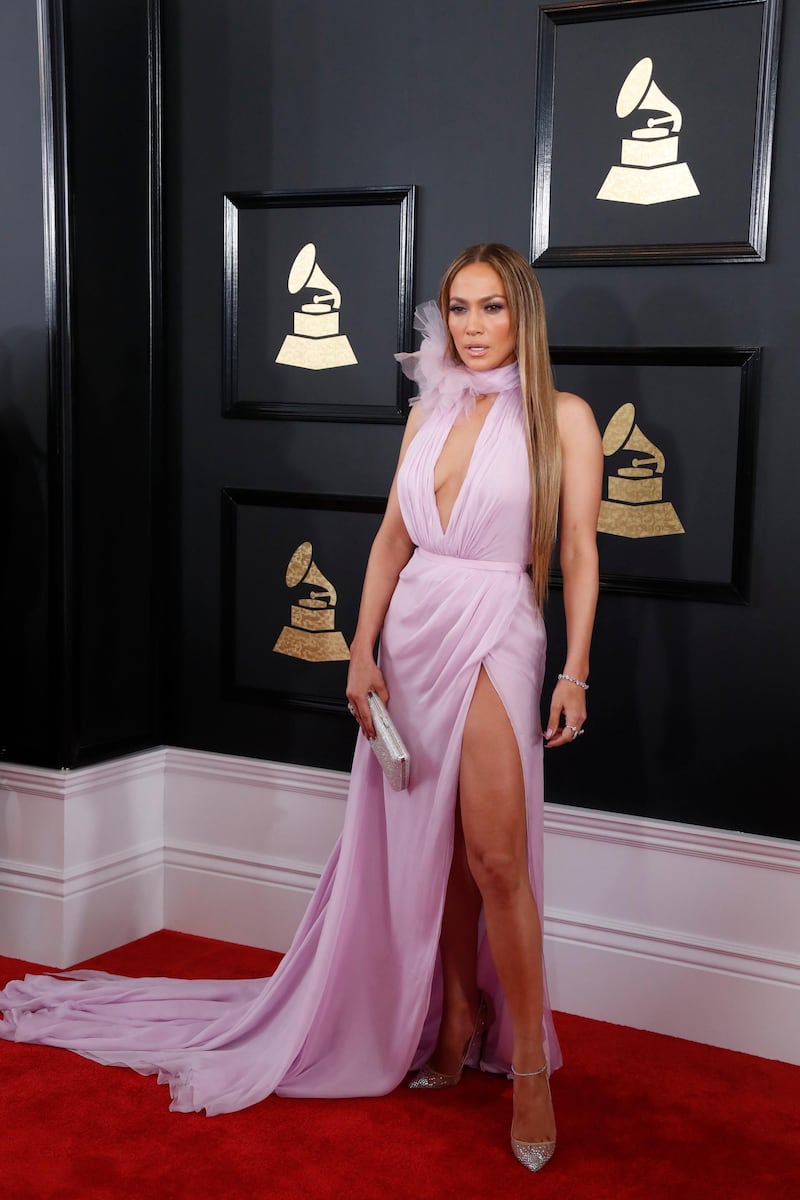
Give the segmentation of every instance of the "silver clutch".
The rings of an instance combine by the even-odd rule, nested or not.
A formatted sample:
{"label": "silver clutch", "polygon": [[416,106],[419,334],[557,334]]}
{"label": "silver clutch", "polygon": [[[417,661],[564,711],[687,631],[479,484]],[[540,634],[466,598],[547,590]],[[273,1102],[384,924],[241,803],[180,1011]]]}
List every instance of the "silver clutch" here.
{"label": "silver clutch", "polygon": [[406,789],[409,783],[410,769],[410,757],[406,747],[384,704],[376,693],[370,691],[367,698],[376,735],[369,743],[391,788],[397,791]]}

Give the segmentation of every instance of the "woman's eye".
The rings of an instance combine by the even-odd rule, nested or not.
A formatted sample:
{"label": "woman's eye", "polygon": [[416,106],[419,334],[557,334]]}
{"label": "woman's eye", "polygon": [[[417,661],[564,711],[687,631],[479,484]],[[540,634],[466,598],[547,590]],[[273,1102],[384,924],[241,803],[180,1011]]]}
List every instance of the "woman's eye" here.
{"label": "woman's eye", "polygon": [[451,305],[449,311],[455,314],[461,313],[465,311],[463,306],[459,305]]}
{"label": "woman's eye", "polygon": [[492,303],[486,306],[486,311],[494,313],[501,311],[502,307],[499,303]]}

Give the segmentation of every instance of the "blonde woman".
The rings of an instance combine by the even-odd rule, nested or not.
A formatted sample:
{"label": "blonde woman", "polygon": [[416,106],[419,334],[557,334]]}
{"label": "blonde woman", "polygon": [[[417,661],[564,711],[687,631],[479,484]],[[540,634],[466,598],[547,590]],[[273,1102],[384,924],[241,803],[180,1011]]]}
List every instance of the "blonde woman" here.
{"label": "blonde woman", "polygon": [[[544,1165],[555,1149],[555,1127],[547,1077],[561,1060],[547,1001],[542,954],[542,747],[570,746],[584,733],[590,643],[598,589],[596,530],[602,475],[602,443],[590,408],[575,395],[554,392],[542,293],[528,261],[507,246],[491,244],[469,247],[451,264],[442,282],[437,306],[425,305],[417,317],[424,334],[422,349],[402,362],[422,391],[408,421],[395,486],[367,569],[359,625],[353,642],[348,695],[368,736],[372,731],[366,697],[370,690],[391,701],[394,718],[415,740],[412,758],[431,807],[421,823],[434,825],[449,872],[445,883],[441,866],[434,880],[442,907],[440,950],[423,1054],[426,1062],[410,1082],[413,1089],[456,1085],[466,1063],[514,1073],[512,1144],[516,1157],[533,1171]],[[544,668],[545,637],[541,613],[557,526],[568,639],[568,652],[550,703],[546,730],[541,733],[539,704]],[[381,627],[381,674],[371,650]]]}

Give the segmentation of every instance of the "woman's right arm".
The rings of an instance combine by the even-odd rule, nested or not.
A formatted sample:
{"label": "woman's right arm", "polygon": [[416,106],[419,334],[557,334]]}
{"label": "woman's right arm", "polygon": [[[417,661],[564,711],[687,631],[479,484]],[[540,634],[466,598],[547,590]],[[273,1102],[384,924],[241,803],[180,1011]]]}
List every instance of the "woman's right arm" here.
{"label": "woman's right arm", "polygon": [[[357,625],[351,646],[346,694],[360,726],[368,737],[375,737],[366,694],[374,690],[386,704],[389,697],[383,676],[375,661],[374,648],[400,573],[412,555],[414,547],[403,522],[397,495],[397,474],[396,470],[384,516],[371,548],[363,585]],[[422,422],[422,414],[416,405],[409,415],[398,459],[398,471],[408,447]]]}

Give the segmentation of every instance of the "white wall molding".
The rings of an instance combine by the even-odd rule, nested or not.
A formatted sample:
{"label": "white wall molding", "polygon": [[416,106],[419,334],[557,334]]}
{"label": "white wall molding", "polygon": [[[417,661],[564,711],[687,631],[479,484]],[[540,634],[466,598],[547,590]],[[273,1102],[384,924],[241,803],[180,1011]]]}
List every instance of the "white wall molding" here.
{"label": "white wall molding", "polygon": [[800,958],[797,935],[797,915],[800,911],[800,845],[784,840],[552,805],[546,811],[545,943],[552,998],[555,1008],[800,1064]]}
{"label": "white wall molding", "polygon": [[590,838],[594,841],[681,855],[737,864],[800,873],[800,843],[732,831],[717,830],[701,826],[685,825],[652,819],[558,805],[545,805],[545,825],[547,832],[567,837]]}
{"label": "white wall molding", "polygon": [[[175,748],[163,748],[73,772],[56,772],[5,764],[0,770],[0,953],[62,967],[162,927],[278,950],[288,946],[342,825],[349,777],[345,773]],[[789,841],[552,804],[546,807],[545,947],[554,1008],[800,1064],[800,956],[796,930],[800,903],[800,845]]]}
{"label": "white wall molding", "polygon": [[165,866],[197,871],[210,875],[221,875],[254,883],[294,888],[302,892],[309,899],[321,875],[318,865],[265,856],[246,856],[242,854],[223,853],[210,846],[187,843],[165,847],[164,856]]}
{"label": "white wall molding", "polygon": [[147,846],[142,846],[134,852],[124,852],[107,856],[79,865],[58,870],[54,868],[34,867],[8,859],[0,859],[0,873],[5,884],[25,889],[33,893],[65,899],[79,895],[110,883],[156,869],[161,870],[164,860],[163,841],[159,838]]}
{"label": "white wall molding", "polygon": [[312,794],[342,802],[346,800],[349,778],[347,773],[327,769],[198,751],[169,747],[164,753],[170,774],[215,779],[226,784],[232,781],[255,784],[260,788],[274,788],[284,792],[295,793],[305,796]]}
{"label": "white wall molding", "polygon": [[0,765],[0,953],[62,968],[163,927],[163,857],[164,751],[160,749],[72,771],[58,771],[8,764]]}
{"label": "white wall molding", "polygon": [[107,786],[120,783],[126,784],[139,779],[163,776],[165,753],[164,747],[74,770],[58,770],[8,763],[0,764],[0,789],[27,795],[66,796],[73,794],[85,795]]}
{"label": "white wall molding", "polygon": [[694,966],[743,978],[756,978],[764,981],[797,985],[800,980],[800,955],[767,955],[760,948],[693,938],[670,931],[608,921],[601,923],[585,917],[548,908],[546,914],[546,931],[549,938],[633,955],[683,966]]}

